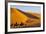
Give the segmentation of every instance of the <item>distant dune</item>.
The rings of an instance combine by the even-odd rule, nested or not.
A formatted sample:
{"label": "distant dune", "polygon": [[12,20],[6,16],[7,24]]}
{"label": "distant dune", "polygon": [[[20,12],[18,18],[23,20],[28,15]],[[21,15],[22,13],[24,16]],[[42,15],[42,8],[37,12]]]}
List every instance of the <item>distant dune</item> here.
{"label": "distant dune", "polygon": [[32,27],[40,27],[40,14],[35,13],[31,13],[23,12],[22,10],[15,8],[11,8],[11,28],[19,28]]}

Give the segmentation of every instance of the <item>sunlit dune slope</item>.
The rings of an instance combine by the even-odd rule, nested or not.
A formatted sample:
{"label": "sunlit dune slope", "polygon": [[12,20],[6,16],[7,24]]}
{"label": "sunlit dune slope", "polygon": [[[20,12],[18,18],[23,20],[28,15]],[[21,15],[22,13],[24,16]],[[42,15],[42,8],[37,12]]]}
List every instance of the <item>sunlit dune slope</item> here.
{"label": "sunlit dune slope", "polygon": [[22,21],[24,23],[28,18],[28,17],[20,12],[16,9],[15,8],[11,8],[11,18],[12,24],[15,24],[17,22],[19,25]]}
{"label": "sunlit dune slope", "polygon": [[[39,27],[40,25],[40,14],[34,13],[30,13],[24,12],[20,10],[15,8],[11,8],[11,24],[12,24],[19,26],[18,28],[20,27],[21,28],[20,26],[25,27]],[[18,23],[20,25],[17,25]],[[13,25],[13,27],[14,27],[14,26]],[[17,23],[17,24],[16,24],[16,23]]]}

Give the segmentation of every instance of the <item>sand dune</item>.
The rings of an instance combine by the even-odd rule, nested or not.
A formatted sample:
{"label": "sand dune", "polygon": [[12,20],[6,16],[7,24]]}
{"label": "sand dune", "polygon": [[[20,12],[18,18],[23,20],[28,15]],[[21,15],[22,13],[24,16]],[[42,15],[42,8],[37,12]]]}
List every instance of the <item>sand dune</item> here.
{"label": "sand dune", "polygon": [[30,27],[40,27],[40,14],[34,13],[30,13],[32,14],[27,13],[15,8],[11,8],[11,27],[13,28],[17,28]]}

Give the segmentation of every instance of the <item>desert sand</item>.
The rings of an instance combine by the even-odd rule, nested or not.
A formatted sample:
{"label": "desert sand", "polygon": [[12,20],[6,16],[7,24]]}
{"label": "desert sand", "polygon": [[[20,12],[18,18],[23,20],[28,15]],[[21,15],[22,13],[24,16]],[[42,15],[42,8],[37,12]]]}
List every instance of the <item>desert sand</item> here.
{"label": "desert sand", "polygon": [[40,19],[40,14],[34,13],[32,13],[24,12],[20,10],[15,8],[11,8],[11,10],[10,15],[11,13],[10,20],[11,25],[10,23],[11,28],[20,28],[33,27],[40,27],[40,23],[42,23],[40,21],[41,17]]}

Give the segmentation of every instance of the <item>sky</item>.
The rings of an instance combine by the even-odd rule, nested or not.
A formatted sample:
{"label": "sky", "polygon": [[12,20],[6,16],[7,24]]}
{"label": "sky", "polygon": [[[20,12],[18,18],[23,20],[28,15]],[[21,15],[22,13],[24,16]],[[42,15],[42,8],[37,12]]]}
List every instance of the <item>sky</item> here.
{"label": "sky", "polygon": [[29,11],[36,12],[40,13],[41,9],[41,7],[39,6],[26,6],[16,5],[15,8],[19,9],[25,12]]}

